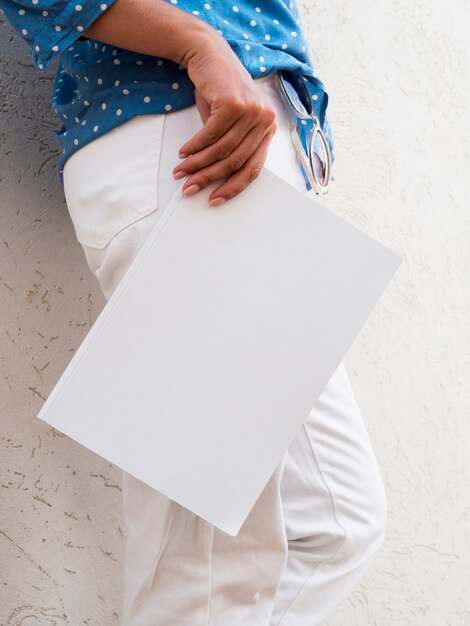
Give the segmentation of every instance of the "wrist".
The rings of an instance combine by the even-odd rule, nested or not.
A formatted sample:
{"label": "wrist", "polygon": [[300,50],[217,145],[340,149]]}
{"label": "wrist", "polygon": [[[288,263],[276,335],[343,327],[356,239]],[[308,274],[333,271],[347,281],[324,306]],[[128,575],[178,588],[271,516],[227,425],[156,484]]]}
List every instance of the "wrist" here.
{"label": "wrist", "polygon": [[181,44],[176,47],[173,60],[188,70],[193,63],[200,57],[202,52],[207,53],[213,45],[215,37],[219,36],[216,30],[206,23],[199,19],[197,19],[198,24],[191,24],[185,34],[184,39]]}

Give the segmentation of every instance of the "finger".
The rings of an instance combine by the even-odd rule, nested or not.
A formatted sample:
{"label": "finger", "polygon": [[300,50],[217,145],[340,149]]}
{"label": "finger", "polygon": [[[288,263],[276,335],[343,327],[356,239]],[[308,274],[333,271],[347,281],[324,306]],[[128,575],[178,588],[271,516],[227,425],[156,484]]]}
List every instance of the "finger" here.
{"label": "finger", "polygon": [[[246,105],[240,100],[230,100],[230,101],[212,103],[211,112],[203,128],[199,131],[188,141],[180,147],[180,152],[187,155],[196,153],[219,140],[223,136],[236,120],[242,116],[247,114]],[[258,105],[256,102],[253,107],[253,113],[258,113]],[[258,104],[262,107],[262,103]]]}
{"label": "finger", "polygon": [[[182,171],[185,175],[189,175],[213,164],[228,158],[241,143],[245,138],[253,126],[251,122],[244,117],[236,121],[222,137],[218,141],[211,145],[188,157],[174,168],[173,174]],[[258,142],[258,144],[261,139],[261,135]]]}
{"label": "finger", "polygon": [[201,190],[213,182],[228,174],[230,175],[239,170],[253,154],[266,134],[270,132],[271,127],[262,129],[258,126],[251,130],[237,148],[226,158],[216,162],[198,171],[189,177],[184,183],[182,188],[184,192],[193,185],[197,185]]}
{"label": "finger", "polygon": [[238,195],[256,179],[259,175],[265,162],[270,142],[276,131],[270,131],[263,139],[260,143],[258,148],[255,152],[240,170],[233,174],[222,184],[212,192],[209,198],[209,204],[216,200],[218,205],[221,198],[226,201]]}

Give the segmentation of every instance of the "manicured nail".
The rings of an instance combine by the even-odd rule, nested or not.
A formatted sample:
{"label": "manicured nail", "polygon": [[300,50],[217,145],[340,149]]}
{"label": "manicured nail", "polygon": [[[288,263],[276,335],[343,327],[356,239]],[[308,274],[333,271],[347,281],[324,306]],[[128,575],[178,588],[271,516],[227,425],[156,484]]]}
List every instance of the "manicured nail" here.
{"label": "manicured nail", "polygon": [[178,180],[186,176],[186,174],[183,170],[179,170],[173,173],[173,178],[176,180]]}
{"label": "manicured nail", "polygon": [[183,190],[183,193],[188,196],[188,195],[192,195],[196,193],[200,189],[199,185],[193,184]]}
{"label": "manicured nail", "polygon": [[225,202],[225,198],[221,197],[217,197],[217,198],[212,199],[209,203],[212,207],[221,205],[222,204]]}

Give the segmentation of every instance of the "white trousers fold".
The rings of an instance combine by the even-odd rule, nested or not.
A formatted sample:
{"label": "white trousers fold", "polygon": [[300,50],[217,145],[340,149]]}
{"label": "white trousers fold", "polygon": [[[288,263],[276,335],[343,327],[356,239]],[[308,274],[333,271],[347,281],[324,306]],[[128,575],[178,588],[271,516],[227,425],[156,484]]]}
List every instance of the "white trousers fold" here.
{"label": "white trousers fold", "polygon": [[[387,507],[385,490],[375,455],[343,361],[341,362],[260,496],[236,537],[230,536],[126,472],[122,472],[122,500],[125,531],[124,590],[121,626],[316,626],[323,624],[366,572],[385,537]],[[203,127],[196,105],[163,115],[150,114],[135,117],[81,148],[69,158],[64,167],[64,188],[69,212],[88,264],[97,279],[106,298],[110,297],[153,227],[159,207],[164,207],[182,181],[173,181],[171,171],[179,161],[178,148]],[[277,111],[278,130],[272,139],[265,165],[308,194],[289,134],[286,117],[271,74],[256,80],[262,95]]]}

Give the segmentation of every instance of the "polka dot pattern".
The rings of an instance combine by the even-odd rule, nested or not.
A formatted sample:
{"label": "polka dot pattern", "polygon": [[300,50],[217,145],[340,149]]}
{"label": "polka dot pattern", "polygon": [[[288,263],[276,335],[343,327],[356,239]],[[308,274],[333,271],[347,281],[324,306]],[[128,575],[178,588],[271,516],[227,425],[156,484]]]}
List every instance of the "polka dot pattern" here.
{"label": "polka dot pattern", "polygon": [[[66,3],[62,0],[0,0],[0,8],[8,21],[29,46],[31,57],[37,69],[43,72],[55,58],[59,57],[52,98],[53,108],[62,124],[54,136],[60,146],[58,171],[61,182],[64,165],[69,156],[82,146],[136,115],[151,113],[165,114],[195,104],[194,87],[185,68],[164,58],[153,57],[81,37],[82,33],[117,0],[72,0]],[[314,72],[312,59],[303,30],[296,2],[284,0],[238,0],[214,3],[197,0],[170,0],[168,2],[196,18],[209,22],[218,34],[227,40],[251,76],[256,79],[282,68],[300,72],[312,79],[312,103],[332,144],[328,123],[325,114],[327,99],[323,85]]]}

